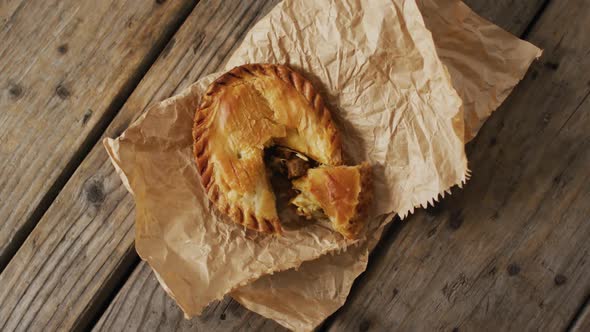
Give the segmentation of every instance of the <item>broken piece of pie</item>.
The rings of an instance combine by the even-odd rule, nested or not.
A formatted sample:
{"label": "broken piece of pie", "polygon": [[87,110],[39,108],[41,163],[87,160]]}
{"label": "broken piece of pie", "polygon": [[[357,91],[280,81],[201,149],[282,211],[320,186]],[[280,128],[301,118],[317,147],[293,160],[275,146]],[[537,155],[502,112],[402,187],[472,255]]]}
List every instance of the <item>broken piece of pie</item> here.
{"label": "broken piece of pie", "polygon": [[328,218],[331,222],[334,229],[349,239],[353,239],[357,237],[367,219],[368,208],[372,197],[371,184],[371,167],[366,163],[356,166],[322,166],[318,168],[309,169],[306,175],[293,181],[293,188],[300,193],[290,202],[296,206],[299,214],[309,219],[323,219]]}
{"label": "broken piece of pie", "polygon": [[[209,86],[195,115],[193,131],[194,154],[201,181],[209,198],[221,212],[229,216],[234,222],[264,233],[281,233],[282,229],[276,207],[276,198],[270,182],[269,171],[284,173],[299,194],[291,201],[297,208],[298,213],[308,218],[328,218],[335,229],[347,238],[356,238],[366,220],[366,213],[370,198],[370,167],[366,164],[359,166],[343,166],[339,135],[328,110],[310,82],[287,66],[266,64],[248,64],[233,69],[220,77]],[[265,151],[272,150],[272,158],[265,157]]]}

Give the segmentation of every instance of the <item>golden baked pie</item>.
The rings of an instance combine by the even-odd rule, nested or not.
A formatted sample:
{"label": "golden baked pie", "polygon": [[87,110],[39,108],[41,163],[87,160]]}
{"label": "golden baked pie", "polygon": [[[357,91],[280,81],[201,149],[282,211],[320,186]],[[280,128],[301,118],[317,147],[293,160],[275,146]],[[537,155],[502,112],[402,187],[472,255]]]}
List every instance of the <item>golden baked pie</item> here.
{"label": "golden baked pie", "polygon": [[294,178],[306,173],[311,164],[338,166],[342,165],[341,144],[337,130],[332,121],[330,113],[310,82],[287,66],[266,64],[248,64],[233,69],[220,77],[209,86],[195,115],[193,131],[195,159],[202,183],[209,198],[221,212],[229,216],[233,221],[251,229],[267,233],[281,233],[282,229],[275,205],[275,197],[265,165],[265,150],[274,146],[284,147],[283,153],[297,155],[297,158],[285,157],[283,165]]}
{"label": "golden baked pie", "polygon": [[306,175],[293,181],[293,187],[300,193],[290,202],[296,206],[299,214],[308,218],[323,219],[327,217],[331,222],[334,229],[346,237],[352,239],[357,237],[367,219],[368,208],[372,197],[371,184],[371,168],[367,163],[357,166],[322,166],[318,168],[309,169]]}

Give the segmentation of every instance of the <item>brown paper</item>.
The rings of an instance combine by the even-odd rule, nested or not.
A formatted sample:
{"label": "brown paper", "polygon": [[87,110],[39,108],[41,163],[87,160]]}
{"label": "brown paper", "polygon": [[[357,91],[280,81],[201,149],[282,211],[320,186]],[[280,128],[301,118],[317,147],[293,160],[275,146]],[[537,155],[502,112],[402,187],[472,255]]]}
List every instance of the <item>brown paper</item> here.
{"label": "brown paper", "polygon": [[474,13],[469,7],[459,0],[419,0],[418,4],[428,29],[432,32],[438,55],[451,74],[453,84],[463,101],[465,120],[465,140],[469,142],[473,138],[490,115],[507,97],[514,87],[523,77],[533,60],[541,56],[541,50],[533,45],[516,37]]}
{"label": "brown paper", "polygon": [[[151,265],[163,286],[189,316],[199,313],[206,304],[233,290],[232,296],[247,307],[292,329],[309,331],[343,304],[354,279],[365,269],[369,250],[376,244],[385,224],[395,213],[405,216],[416,207],[431,203],[452,186],[465,182],[468,173],[463,140],[473,137],[487,117],[502,101],[522,76],[539,50],[479,18],[459,1],[421,1],[419,5],[427,20],[426,26],[415,2],[398,0],[331,1],[287,0],[278,5],[247,34],[244,42],[228,62],[227,69],[248,62],[288,63],[305,74],[323,93],[341,130],[345,151],[355,163],[367,159],[373,164],[376,178],[374,216],[370,222],[369,238],[352,245],[341,255],[324,255],[345,249],[351,244],[321,225],[287,231],[284,237],[271,237],[248,232],[217,215],[212,209],[200,185],[191,152],[192,117],[202,91],[216,74],[201,80],[177,96],[165,101],[148,111],[119,138],[105,140],[105,146],[124,183],[133,194],[137,204],[136,247],[140,256]],[[434,43],[427,26],[434,30]],[[467,101],[463,107],[459,95]],[[443,66],[437,52],[448,66]]]}
{"label": "brown paper", "polygon": [[[521,40],[478,16],[459,0],[423,0],[417,3],[423,15],[426,26],[431,30],[439,57],[449,70],[455,88],[464,101],[464,114],[466,122],[465,135],[466,140],[473,138],[483,123],[502,102],[522,78],[533,60],[541,55],[541,51],[532,44]],[[376,244],[381,235],[382,223],[367,243],[363,244],[338,255],[325,256],[317,260],[303,263],[297,271],[288,271],[260,278],[254,282],[231,293],[232,297],[248,308],[293,330],[311,330],[344,304],[353,281],[365,270],[369,253]],[[393,216],[384,217],[384,221],[390,221]],[[289,298],[288,304],[283,303],[285,298]],[[314,282],[308,283],[312,277]],[[294,292],[300,296],[293,296]]]}
{"label": "brown paper", "polygon": [[219,299],[232,290],[265,275],[299,266],[304,261],[313,260],[327,253],[344,249],[350,242],[326,226],[315,224],[295,230],[285,228],[282,236],[269,236],[252,231],[247,231],[242,227],[226,220],[213,210],[200,183],[192,155],[192,119],[200,93],[206,85],[196,84],[179,96],[169,99],[153,108],[115,140],[107,140],[106,145],[110,156],[132,192],[136,202],[136,249],[142,258],[147,261],[188,316],[199,314],[204,307],[213,300]]}

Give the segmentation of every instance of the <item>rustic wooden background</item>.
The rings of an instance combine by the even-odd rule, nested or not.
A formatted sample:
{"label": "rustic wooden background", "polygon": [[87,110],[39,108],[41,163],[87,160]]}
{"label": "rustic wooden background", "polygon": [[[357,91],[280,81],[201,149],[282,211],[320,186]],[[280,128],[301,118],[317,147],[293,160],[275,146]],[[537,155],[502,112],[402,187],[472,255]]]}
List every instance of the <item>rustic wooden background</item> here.
{"label": "rustic wooden background", "polygon": [[[3,0],[0,8],[0,330],[140,330],[283,330],[279,325],[248,311],[229,298],[210,306],[198,319],[184,320],[180,311],[159,285],[147,265],[139,260],[133,249],[134,205],[107,158],[99,139],[117,136],[149,106],[176,93],[193,82],[220,67],[247,30],[279,0],[166,0],[146,1]],[[590,331],[590,157],[590,4],[585,0],[466,0],[475,11],[509,31],[545,49],[545,54],[467,148],[473,176],[463,190],[457,190],[434,209],[424,210],[389,228],[372,255],[368,270],[356,282],[347,303],[319,328],[331,331],[428,330],[567,330]]]}

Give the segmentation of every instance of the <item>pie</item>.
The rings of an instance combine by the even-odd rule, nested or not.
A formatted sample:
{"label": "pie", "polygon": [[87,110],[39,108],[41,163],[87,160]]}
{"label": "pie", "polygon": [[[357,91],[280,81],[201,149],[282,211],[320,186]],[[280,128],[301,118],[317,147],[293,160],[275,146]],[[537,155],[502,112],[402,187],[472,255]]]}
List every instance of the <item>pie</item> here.
{"label": "pie", "polygon": [[366,163],[356,166],[322,166],[318,168],[309,169],[306,175],[293,181],[293,188],[300,193],[290,202],[296,206],[299,214],[309,219],[323,219],[328,218],[331,222],[334,229],[346,237],[352,239],[356,238],[362,229],[367,218],[368,207],[372,198],[371,187],[371,167]]}
{"label": "pie", "polygon": [[[209,198],[220,211],[228,216],[235,222],[251,229],[266,233],[283,233],[277,212],[275,195],[271,186],[269,173],[273,168],[267,167],[265,154],[272,150],[282,152],[270,159],[280,160],[277,165],[285,168],[288,176],[294,180],[308,178],[313,181],[314,177],[303,177],[315,167],[343,166],[342,150],[340,138],[329,111],[310,82],[298,73],[284,65],[260,64],[248,64],[234,68],[221,76],[209,86],[195,114],[193,131],[194,155],[202,183]],[[337,213],[333,220],[342,223],[345,218],[354,219],[353,215]],[[349,185],[348,179],[335,178],[334,182],[343,188]],[[346,168],[337,168],[332,175],[337,176]],[[350,192],[361,193],[355,189]]]}

